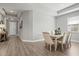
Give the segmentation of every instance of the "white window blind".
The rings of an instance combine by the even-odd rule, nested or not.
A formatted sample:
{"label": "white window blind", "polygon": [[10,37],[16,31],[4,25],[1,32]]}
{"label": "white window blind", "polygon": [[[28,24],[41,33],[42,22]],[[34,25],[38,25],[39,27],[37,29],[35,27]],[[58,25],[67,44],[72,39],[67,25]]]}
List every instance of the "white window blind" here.
{"label": "white window blind", "polygon": [[79,32],[79,16],[74,16],[76,17],[72,17],[68,18],[68,31],[74,31]]}

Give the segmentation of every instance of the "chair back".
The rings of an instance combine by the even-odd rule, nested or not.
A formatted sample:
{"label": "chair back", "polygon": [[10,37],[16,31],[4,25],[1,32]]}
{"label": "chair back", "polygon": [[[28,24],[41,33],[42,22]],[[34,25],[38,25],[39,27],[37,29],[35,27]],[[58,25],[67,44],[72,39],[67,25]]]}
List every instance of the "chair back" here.
{"label": "chair back", "polygon": [[46,43],[50,44],[54,43],[53,42],[52,38],[51,38],[49,33],[47,32],[43,32],[43,36],[45,40]]}
{"label": "chair back", "polygon": [[70,33],[69,32],[68,43],[70,43],[72,34]]}
{"label": "chair back", "polygon": [[62,42],[63,43],[67,43],[68,37],[69,37],[69,33],[67,31],[65,34],[64,32],[64,36]]}

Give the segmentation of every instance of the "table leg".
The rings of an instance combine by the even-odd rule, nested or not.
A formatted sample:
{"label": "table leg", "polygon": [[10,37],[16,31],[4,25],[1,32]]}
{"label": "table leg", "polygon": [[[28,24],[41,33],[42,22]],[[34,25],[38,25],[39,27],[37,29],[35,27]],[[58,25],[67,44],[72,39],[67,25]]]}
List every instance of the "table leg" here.
{"label": "table leg", "polygon": [[57,49],[57,39],[55,37],[55,52]]}

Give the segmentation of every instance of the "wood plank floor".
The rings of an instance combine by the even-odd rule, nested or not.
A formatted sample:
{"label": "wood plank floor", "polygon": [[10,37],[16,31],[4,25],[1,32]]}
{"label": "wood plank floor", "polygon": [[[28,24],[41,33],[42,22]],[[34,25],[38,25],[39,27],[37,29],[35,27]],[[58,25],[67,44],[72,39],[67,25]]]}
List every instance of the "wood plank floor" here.
{"label": "wood plank floor", "polygon": [[58,48],[59,49],[55,52],[53,48],[55,47],[52,47],[52,52],[49,52],[49,50],[45,48],[44,43],[45,42],[23,42],[18,38],[14,37],[10,37],[8,41],[2,42],[0,42],[0,56],[79,56],[79,43],[72,43],[72,47],[64,50],[64,52],[60,50],[62,49]]}
{"label": "wood plank floor", "polygon": [[66,49],[65,48],[63,52],[61,49],[61,46],[60,48],[59,46],[56,52],[54,51],[54,47],[52,47],[52,52],[49,52],[49,50],[45,48],[44,42],[40,42],[32,43],[25,42],[24,45],[26,46],[24,46],[26,50],[28,47],[30,54],[29,55],[42,56],[79,56],[79,43],[72,43],[72,44],[71,48]]}

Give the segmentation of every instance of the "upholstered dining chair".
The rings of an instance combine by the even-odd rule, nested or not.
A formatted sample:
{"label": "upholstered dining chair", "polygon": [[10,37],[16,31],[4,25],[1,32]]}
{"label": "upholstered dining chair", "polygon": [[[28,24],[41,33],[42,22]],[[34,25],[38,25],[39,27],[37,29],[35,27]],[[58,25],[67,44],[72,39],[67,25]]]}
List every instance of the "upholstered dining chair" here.
{"label": "upholstered dining chair", "polygon": [[47,32],[43,32],[43,36],[45,40],[45,44],[47,48],[49,44],[50,48],[50,53],[51,51],[51,46],[54,45],[55,49],[56,52],[57,46],[57,42],[56,38],[54,42],[52,38],[51,38],[49,33]]}
{"label": "upholstered dining chair", "polygon": [[69,32],[69,36],[67,42],[67,47],[71,47],[71,36],[72,36],[71,32]]}
{"label": "upholstered dining chair", "polygon": [[64,34],[62,39],[57,41],[59,45],[60,43],[63,51],[65,45],[66,49],[67,47],[67,43],[69,35],[69,33],[68,32],[64,33]]}

